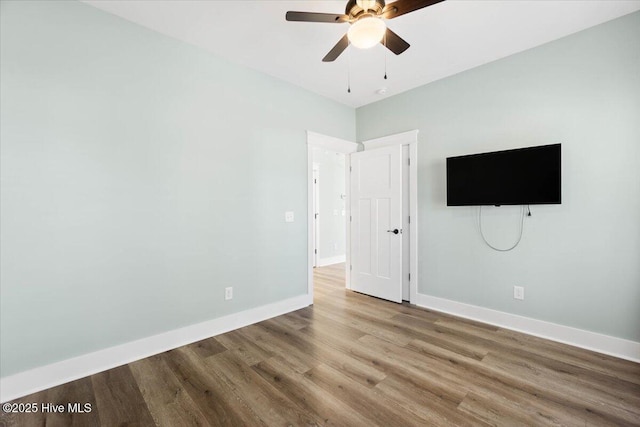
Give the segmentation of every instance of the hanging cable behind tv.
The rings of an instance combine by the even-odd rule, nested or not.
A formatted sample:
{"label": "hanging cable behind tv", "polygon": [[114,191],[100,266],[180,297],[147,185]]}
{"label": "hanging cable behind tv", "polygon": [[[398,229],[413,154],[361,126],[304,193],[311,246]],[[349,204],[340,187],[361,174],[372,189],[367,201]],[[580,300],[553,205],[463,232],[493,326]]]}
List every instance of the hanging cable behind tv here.
{"label": "hanging cable behind tv", "polygon": [[[521,204],[520,227],[519,235],[517,240],[511,247],[503,249],[502,248],[498,248],[489,243],[484,234],[482,227],[482,204],[478,210],[478,221],[480,233],[484,243],[492,249],[496,251],[503,252],[507,252],[512,250],[517,247],[521,240],[523,235],[524,222],[525,214],[525,206]],[[527,216],[531,216],[531,211],[529,206],[527,205],[528,212]]]}

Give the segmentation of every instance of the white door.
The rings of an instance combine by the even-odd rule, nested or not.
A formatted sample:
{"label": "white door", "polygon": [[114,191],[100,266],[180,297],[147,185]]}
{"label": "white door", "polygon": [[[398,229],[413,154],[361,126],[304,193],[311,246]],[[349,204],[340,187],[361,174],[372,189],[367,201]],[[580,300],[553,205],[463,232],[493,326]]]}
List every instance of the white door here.
{"label": "white door", "polygon": [[402,146],[398,145],[351,154],[351,290],[396,302],[402,302],[402,216]]}

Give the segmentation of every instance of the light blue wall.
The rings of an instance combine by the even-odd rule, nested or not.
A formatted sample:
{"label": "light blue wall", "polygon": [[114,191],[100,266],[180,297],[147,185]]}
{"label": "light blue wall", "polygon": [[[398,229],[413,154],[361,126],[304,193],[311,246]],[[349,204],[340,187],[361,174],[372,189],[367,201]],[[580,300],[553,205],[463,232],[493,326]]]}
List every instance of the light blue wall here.
{"label": "light blue wall", "polygon": [[[1,180],[1,376],[5,376],[37,366],[306,293],[307,287],[307,153],[305,129],[351,140],[355,140],[355,111],[286,83],[236,65],[83,4],[69,1],[3,2],[1,8]],[[234,286],[234,300],[224,302],[224,287]],[[284,211],[295,211],[297,221],[284,223]]]}
{"label": "light blue wall", "polygon": [[[419,293],[426,294],[633,340],[640,341],[640,13],[635,13],[545,45],[358,109],[357,128],[359,141],[419,128],[419,189]],[[526,219],[523,241],[513,252],[496,253],[483,244],[476,225],[477,207],[446,207],[445,157],[551,143],[562,142],[563,168],[563,204],[532,207],[533,217]],[[487,208],[485,223],[488,238],[502,247],[508,246],[517,237],[518,207]],[[513,298],[513,285],[525,286],[525,301],[517,301]]]}

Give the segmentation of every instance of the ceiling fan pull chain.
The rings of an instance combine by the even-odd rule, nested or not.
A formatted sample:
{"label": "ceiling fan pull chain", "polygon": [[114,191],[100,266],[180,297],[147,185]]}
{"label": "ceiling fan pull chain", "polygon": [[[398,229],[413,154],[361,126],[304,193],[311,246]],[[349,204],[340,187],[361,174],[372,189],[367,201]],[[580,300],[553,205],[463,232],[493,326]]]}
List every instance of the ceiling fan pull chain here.
{"label": "ceiling fan pull chain", "polygon": [[348,50],[349,50],[347,54],[348,58],[348,88],[347,92],[350,93],[351,93],[350,82],[350,73],[351,55],[351,47],[350,49],[351,44],[349,42],[348,48],[347,46]]}
{"label": "ceiling fan pull chain", "polygon": [[384,44],[385,48],[384,57],[384,79],[387,80],[387,58],[388,54],[387,43],[387,33],[385,30],[384,37]]}

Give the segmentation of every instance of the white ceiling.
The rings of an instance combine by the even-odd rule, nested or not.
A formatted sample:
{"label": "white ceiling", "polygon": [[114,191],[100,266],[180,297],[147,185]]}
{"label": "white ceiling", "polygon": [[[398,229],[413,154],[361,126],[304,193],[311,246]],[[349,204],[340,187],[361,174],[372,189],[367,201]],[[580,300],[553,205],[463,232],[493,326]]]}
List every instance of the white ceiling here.
{"label": "white ceiling", "polygon": [[[542,44],[640,9],[640,1],[596,0],[461,0],[451,0],[387,21],[388,26],[412,45],[407,51],[397,57],[390,52],[386,55],[388,79],[384,81],[385,48],[380,45],[368,50],[348,49],[333,63],[324,63],[320,61],[348,29],[349,24],[287,22],[284,17],[287,10],[343,13],[346,1],[303,1],[135,0],[83,0],[88,4],[164,34],[200,47],[212,53],[289,82],[352,107],[358,107]],[[351,93],[347,93],[347,74],[349,66],[351,74]],[[376,92],[384,86],[386,93],[382,96]]]}

